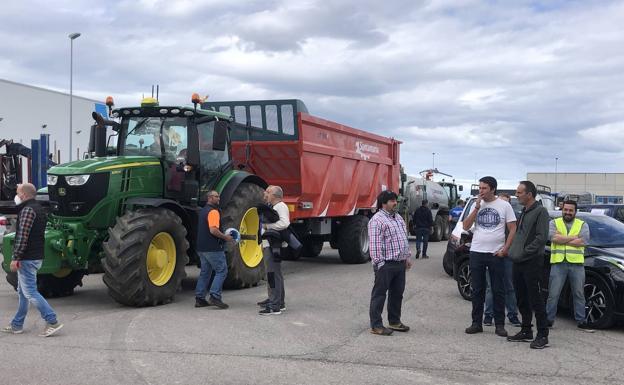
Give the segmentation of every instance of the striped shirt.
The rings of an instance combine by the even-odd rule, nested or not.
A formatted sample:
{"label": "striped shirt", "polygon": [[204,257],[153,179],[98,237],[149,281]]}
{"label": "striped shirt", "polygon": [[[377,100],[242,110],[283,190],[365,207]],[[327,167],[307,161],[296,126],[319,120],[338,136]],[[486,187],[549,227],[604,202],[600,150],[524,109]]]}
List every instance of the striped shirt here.
{"label": "striped shirt", "polygon": [[386,261],[403,261],[409,258],[411,254],[408,242],[406,224],[400,215],[393,215],[382,209],[377,212],[370,220],[368,226],[370,256],[373,266],[378,268],[384,265]]}
{"label": "striped shirt", "polygon": [[31,207],[26,206],[22,210],[19,217],[19,221],[18,230],[15,236],[14,246],[13,253],[13,259],[21,259],[26,251],[28,240],[36,215],[35,211]]}

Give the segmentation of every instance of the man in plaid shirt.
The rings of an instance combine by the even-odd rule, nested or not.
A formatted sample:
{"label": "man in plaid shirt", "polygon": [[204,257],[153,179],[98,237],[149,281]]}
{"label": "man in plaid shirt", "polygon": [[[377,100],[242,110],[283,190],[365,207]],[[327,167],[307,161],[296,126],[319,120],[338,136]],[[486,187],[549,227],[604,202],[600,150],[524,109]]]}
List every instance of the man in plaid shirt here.
{"label": "man in plaid shirt", "polygon": [[[383,191],[377,198],[378,211],[369,222],[368,229],[370,254],[375,276],[374,285],[372,290],[370,308],[370,316],[371,334],[390,336],[394,331],[407,332],[410,328],[401,322],[401,310],[405,281],[405,273],[412,266],[405,222],[396,212],[397,204],[397,194],[391,191]],[[384,327],[381,316],[386,298],[388,292],[388,304],[387,308],[388,314],[389,328]]]}
{"label": "man in plaid shirt", "polygon": [[15,201],[18,211],[15,240],[10,268],[11,272],[17,272],[18,280],[17,290],[19,298],[18,309],[10,325],[0,330],[6,333],[21,334],[30,302],[38,309],[42,317],[46,322],[46,326],[40,336],[45,337],[51,336],[64,326],[57,321],[56,314],[49,304],[37,290],[37,271],[41,268],[44,256],[45,230],[47,220],[45,211],[35,199],[36,193],[35,185],[28,183],[18,185]]}

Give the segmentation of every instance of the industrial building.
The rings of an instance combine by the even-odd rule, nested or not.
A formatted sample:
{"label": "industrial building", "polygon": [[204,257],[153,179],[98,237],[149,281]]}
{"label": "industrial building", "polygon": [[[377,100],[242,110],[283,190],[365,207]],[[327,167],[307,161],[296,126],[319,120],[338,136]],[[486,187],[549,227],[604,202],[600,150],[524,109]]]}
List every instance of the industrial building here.
{"label": "industrial building", "polygon": [[535,173],[529,172],[526,179],[535,183],[552,187],[553,193],[566,194],[578,194],[588,192],[592,194],[595,203],[623,203],[624,193],[624,173],[555,173]]}
{"label": "industrial building", "polygon": [[[42,133],[50,135],[50,152],[54,152],[56,161],[57,153],[55,149],[60,151],[60,162],[67,162],[69,158],[69,105],[70,99],[69,94],[52,90],[0,79],[0,132],[0,139],[11,139],[15,142],[20,142],[26,146],[30,146],[31,139],[38,139]],[[73,137],[72,141],[73,153],[72,159],[82,158],[82,154],[87,150],[90,127],[93,123],[91,113],[96,110],[106,116],[106,107],[102,102],[81,97],[73,94]]]}

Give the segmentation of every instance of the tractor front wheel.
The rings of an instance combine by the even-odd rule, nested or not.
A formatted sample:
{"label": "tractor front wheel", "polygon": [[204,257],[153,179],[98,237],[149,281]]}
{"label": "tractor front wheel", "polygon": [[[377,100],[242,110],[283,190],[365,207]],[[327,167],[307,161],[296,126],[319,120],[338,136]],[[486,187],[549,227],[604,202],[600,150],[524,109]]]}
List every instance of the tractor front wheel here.
{"label": "tractor front wheel", "polygon": [[[82,279],[85,274],[85,270],[75,270],[64,269],[52,274],[41,274],[37,275],[37,289],[42,296],[49,298],[69,296],[73,294],[76,286],[82,286]],[[6,276],[7,282],[11,284],[14,289],[17,290],[18,282],[17,273],[13,272],[9,272]]]}
{"label": "tractor front wheel", "polygon": [[182,279],[186,276],[185,267],[189,259],[187,253],[189,244],[186,238],[186,230],[180,218],[173,212],[164,208],[146,208],[130,212],[118,218],[115,226],[109,229],[109,239],[102,245],[106,256],[101,260],[104,271],[103,281],[108,287],[110,296],[121,304],[132,306],[154,306],[172,301],[176,292],[180,287]]}

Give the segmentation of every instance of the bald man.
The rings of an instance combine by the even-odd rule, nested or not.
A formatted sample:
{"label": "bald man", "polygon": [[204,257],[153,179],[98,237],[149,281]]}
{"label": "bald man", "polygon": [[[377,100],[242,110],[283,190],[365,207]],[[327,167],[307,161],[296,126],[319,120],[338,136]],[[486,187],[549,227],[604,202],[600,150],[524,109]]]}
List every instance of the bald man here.
{"label": "bald man", "polygon": [[15,239],[10,270],[18,274],[18,290],[19,302],[18,309],[11,324],[0,330],[7,333],[21,334],[30,302],[38,309],[42,317],[46,322],[46,326],[40,336],[48,337],[54,334],[64,326],[58,322],[56,314],[49,304],[37,290],[37,271],[41,268],[44,256],[46,214],[40,204],[35,200],[36,192],[35,186],[29,183],[18,185],[16,195],[14,199],[18,210]]}

